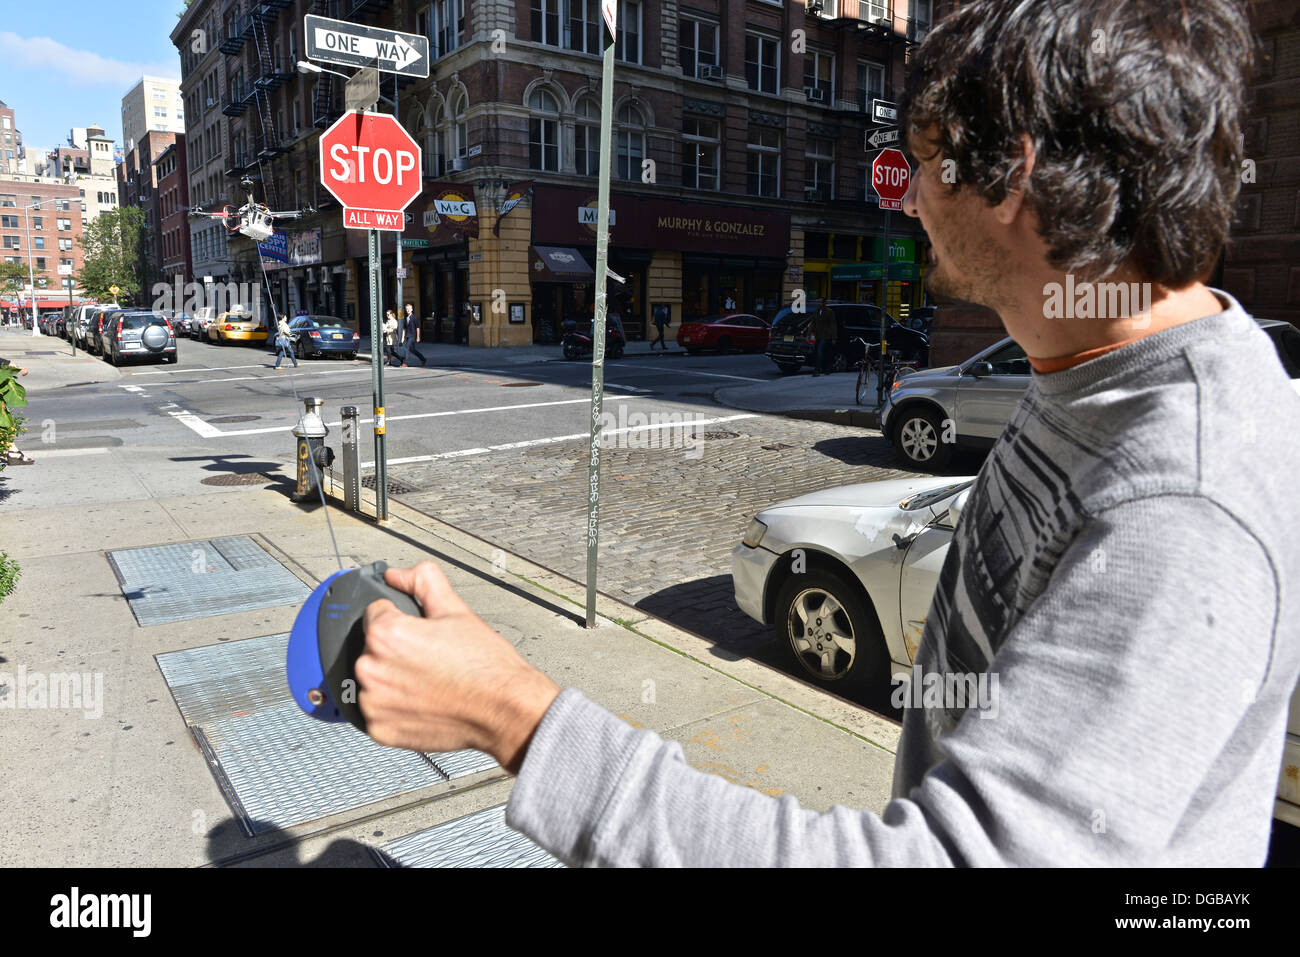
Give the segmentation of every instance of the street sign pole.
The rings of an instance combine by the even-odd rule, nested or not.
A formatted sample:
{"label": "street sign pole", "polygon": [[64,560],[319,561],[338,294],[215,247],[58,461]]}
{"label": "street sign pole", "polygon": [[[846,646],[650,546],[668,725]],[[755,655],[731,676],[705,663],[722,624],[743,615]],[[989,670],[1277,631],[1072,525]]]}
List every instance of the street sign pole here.
{"label": "street sign pole", "polygon": [[600,159],[598,187],[595,306],[592,333],[593,352],[589,476],[589,506],[587,528],[587,567],[586,628],[594,628],[596,623],[597,567],[599,520],[600,464],[600,446],[602,426],[604,363],[606,339],[610,157],[614,78],[615,6],[610,0],[603,0],[602,6],[608,28],[603,57],[601,97]]}
{"label": "street sign pole", "polygon": [[[405,218],[403,213],[403,230],[395,234],[397,280],[395,298],[399,327],[405,337],[404,312],[404,286],[402,238],[404,232]],[[394,114],[400,123],[400,112],[399,108],[400,92],[398,78],[394,74]]]}
{"label": "street sign pole", "polygon": [[387,490],[386,486],[385,415],[383,387],[383,362],[384,356],[381,320],[381,301],[382,289],[380,273],[381,267],[380,234],[378,230],[367,230],[368,240],[368,264],[370,295],[370,319],[372,386],[372,405],[374,412],[375,483],[376,499],[376,519],[382,523],[388,520]]}

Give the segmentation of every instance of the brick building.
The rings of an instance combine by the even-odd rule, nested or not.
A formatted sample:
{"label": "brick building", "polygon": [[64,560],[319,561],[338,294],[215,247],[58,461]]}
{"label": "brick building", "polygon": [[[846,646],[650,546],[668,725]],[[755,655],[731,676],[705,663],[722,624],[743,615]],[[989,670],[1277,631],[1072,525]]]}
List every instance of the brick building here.
{"label": "brick building", "polygon": [[14,110],[0,100],[0,176],[28,173],[21,132],[17,128]]}
{"label": "brick building", "polygon": [[154,177],[157,183],[158,214],[161,233],[159,240],[162,281],[173,282],[179,280],[181,284],[191,281],[193,275],[190,244],[188,183],[184,137],[177,137],[174,143],[163,150],[154,162]]}
{"label": "brick building", "polygon": [[[273,210],[316,205],[316,215],[285,226],[289,261],[272,273],[270,293],[280,309],[308,308],[354,319],[366,315],[365,233],[342,229],[340,209],[319,186],[317,137],[342,112],[342,79],[294,72],[303,55],[302,16],[309,13],[423,33],[431,40],[431,76],[423,81],[382,76],[382,94],[398,101],[398,117],[424,148],[425,191],[409,208],[401,295],[425,316],[463,316],[468,305],[481,317],[467,329],[472,345],[512,345],[547,339],[564,317],[583,314],[591,302],[598,133],[601,24],[597,0],[460,0],[369,2],[362,0],[195,0],[171,35],[181,55],[189,147],[203,145],[190,164],[191,197],[206,207],[242,203],[236,183],[247,174]],[[892,215],[889,290],[882,280],[884,219],[867,184],[870,156],[863,141],[871,98],[893,99],[901,88],[908,50],[929,29],[933,6],[926,0],[813,3],[812,9],[766,0],[702,0],[690,7],[668,0],[622,0],[616,66],[611,267],[627,279],[619,306],[631,336],[642,335],[653,304],[668,304],[674,322],[720,310],[728,302],[771,315],[798,291],[889,304],[897,314],[922,301],[927,243],[916,221]],[[235,236],[227,245],[231,279],[258,280],[261,271],[250,242]],[[397,293],[395,238],[384,235],[386,303]],[[459,197],[475,204],[469,217],[439,216],[434,201]]]}
{"label": "brick building", "polygon": [[146,291],[163,278],[162,225],[163,219],[159,199],[156,162],[163,152],[174,145],[178,137],[176,133],[148,130],[141,135],[135,146],[125,154],[124,161],[117,167],[119,200],[122,206],[136,206],[144,212],[140,261],[142,288]]}
{"label": "brick building", "polygon": [[0,176],[0,242],[5,262],[32,266],[37,293],[66,294],[64,278],[59,275],[59,266],[71,266],[74,275],[82,269],[83,254],[80,242],[83,226],[81,200],[76,186],[29,175]]}

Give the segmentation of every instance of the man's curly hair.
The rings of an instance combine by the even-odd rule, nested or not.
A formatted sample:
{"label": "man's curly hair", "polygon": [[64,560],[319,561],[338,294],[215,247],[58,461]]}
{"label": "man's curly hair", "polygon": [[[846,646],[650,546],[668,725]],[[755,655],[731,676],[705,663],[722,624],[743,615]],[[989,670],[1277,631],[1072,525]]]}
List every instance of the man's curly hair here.
{"label": "man's curly hair", "polygon": [[[1038,217],[1052,267],[1095,281],[1130,263],[1144,280],[1177,289],[1209,274],[1227,236],[1240,185],[1242,164],[1241,119],[1247,83],[1255,61],[1255,38],[1240,0],[974,0],[940,21],[916,53],[900,106],[913,141],[923,144],[928,130],[942,159],[953,160],[954,190],[968,185],[993,206],[1018,187]],[[1034,165],[1026,183],[1019,174],[1026,135],[1035,149]]]}

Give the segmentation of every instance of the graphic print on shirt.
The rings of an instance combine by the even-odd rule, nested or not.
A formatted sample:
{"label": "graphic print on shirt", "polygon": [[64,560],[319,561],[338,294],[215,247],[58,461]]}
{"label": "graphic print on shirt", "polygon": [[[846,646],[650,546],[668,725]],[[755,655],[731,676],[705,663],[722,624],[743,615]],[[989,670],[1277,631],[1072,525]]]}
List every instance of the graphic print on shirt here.
{"label": "graphic print on shirt", "polygon": [[[1057,563],[1082,524],[1084,514],[1079,487],[1068,477],[1092,475],[1097,467],[1127,471],[1137,463],[1109,461],[1114,444],[1105,436],[1059,417],[1037,405],[1032,385],[981,469],[942,568],[923,639],[924,657],[917,656],[923,670],[947,675],[978,675],[986,671],[1009,631],[1043,591]],[[926,727],[936,737],[954,728],[967,709],[948,699],[943,708],[926,708]],[[1044,451],[1045,446],[1066,450],[1064,459],[1055,460]]]}

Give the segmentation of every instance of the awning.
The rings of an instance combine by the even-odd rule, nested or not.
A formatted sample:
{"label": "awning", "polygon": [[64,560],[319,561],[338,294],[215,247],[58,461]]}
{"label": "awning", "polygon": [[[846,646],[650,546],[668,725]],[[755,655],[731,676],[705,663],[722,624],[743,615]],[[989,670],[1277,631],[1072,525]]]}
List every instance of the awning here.
{"label": "awning", "polygon": [[[878,280],[882,278],[882,263],[856,263],[831,265],[831,281],[861,281]],[[914,263],[896,263],[889,265],[889,278],[893,280],[914,280],[919,278],[918,266]]]}
{"label": "awning", "polygon": [[530,246],[530,276],[532,281],[578,283],[595,281],[595,272],[583,256],[575,247]]}

